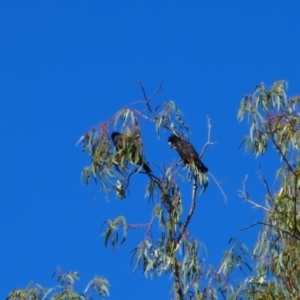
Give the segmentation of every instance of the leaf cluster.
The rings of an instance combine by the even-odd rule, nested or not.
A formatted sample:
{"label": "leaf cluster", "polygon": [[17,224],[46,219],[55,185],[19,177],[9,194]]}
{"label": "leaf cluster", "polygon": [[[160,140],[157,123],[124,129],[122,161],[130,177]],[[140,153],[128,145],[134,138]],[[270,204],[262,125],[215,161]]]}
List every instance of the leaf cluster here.
{"label": "leaf cluster", "polygon": [[278,191],[271,191],[267,182],[263,179],[266,190],[265,207],[249,201],[245,192],[242,197],[256,207],[263,208],[266,213],[264,221],[253,225],[261,224],[263,227],[258,237],[258,241],[253,250],[252,257],[255,264],[255,270],[240,286],[237,290],[246,299],[299,299],[300,291],[300,222],[300,196],[300,164],[299,147],[300,123],[299,96],[288,98],[286,94],[287,83],[283,81],[278,81],[269,89],[262,84],[257,87],[252,95],[246,95],[242,100],[238,116],[241,121],[246,113],[250,122],[249,135],[245,137],[246,149],[252,149],[255,156],[265,153],[271,146],[275,149],[282,164],[276,175],[279,187]]}
{"label": "leaf cluster", "polygon": [[[174,279],[174,298],[182,299],[195,293],[194,286],[203,275],[203,271],[200,259],[199,243],[187,230],[195,209],[198,189],[202,195],[208,184],[208,179],[205,175],[197,171],[197,167],[189,166],[186,171],[183,165],[176,162],[168,166],[161,165],[157,174],[153,172],[143,172],[143,163],[147,161],[144,151],[144,144],[142,138],[142,119],[153,124],[158,136],[163,130],[187,139],[189,132],[188,127],[183,120],[181,111],[177,108],[174,101],[167,101],[163,105],[153,108],[151,102],[161,89],[161,85],[153,95],[148,98],[141,82],[140,86],[144,96],[144,100],[128,105],[120,110],[110,119],[94,127],[80,139],[84,151],[88,151],[92,161],[90,166],[86,167],[83,172],[83,176],[88,184],[90,177],[97,179],[108,193],[115,192],[118,199],[125,199],[130,185],[132,176],[137,175],[145,176],[148,180],[146,187],[146,196],[153,205],[150,221],[143,224],[128,224],[124,216],[120,216],[104,222],[105,228],[103,233],[105,246],[111,245],[114,251],[118,243],[122,244],[126,240],[128,229],[139,228],[145,230],[145,238],[132,251],[132,262],[134,266],[134,271],[141,268],[146,277],[159,276],[163,274],[171,274]],[[181,186],[185,180],[191,185],[192,193],[188,214],[184,214],[184,207],[188,207],[188,204],[183,205],[181,193]],[[122,146],[115,147],[110,138],[110,133],[118,129],[122,134]],[[160,235],[153,231],[153,224],[158,224]],[[142,104],[142,109],[135,108]]]}
{"label": "leaf cluster", "polygon": [[73,272],[64,273],[63,274],[59,267],[53,275],[57,277],[57,285],[52,288],[46,288],[38,284],[30,284],[24,289],[16,289],[12,291],[6,299],[7,300],[71,300],[88,300],[92,299],[96,295],[100,296],[103,299],[109,296],[109,282],[104,278],[100,277],[96,277],[89,282],[85,289],[83,293],[76,292],[75,287],[75,281],[79,280],[79,276],[78,272]]}

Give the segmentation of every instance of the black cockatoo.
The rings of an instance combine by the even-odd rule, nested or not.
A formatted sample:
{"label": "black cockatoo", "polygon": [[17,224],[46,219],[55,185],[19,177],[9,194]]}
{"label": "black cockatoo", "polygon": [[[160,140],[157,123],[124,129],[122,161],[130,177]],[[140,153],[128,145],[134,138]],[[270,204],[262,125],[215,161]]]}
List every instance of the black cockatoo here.
{"label": "black cockatoo", "polygon": [[[123,148],[127,146],[127,144],[130,148],[130,155],[132,159],[137,155],[136,153],[138,150],[136,146],[132,144],[126,143],[125,137],[124,135],[119,133],[120,132],[114,132],[111,134],[111,138],[115,147],[116,147],[117,151],[119,151],[122,149],[125,153],[126,149]],[[142,167],[147,174],[148,172],[148,174],[152,172],[150,168],[144,161],[143,157],[139,152],[138,154],[138,158],[136,164]]]}
{"label": "black cockatoo", "polygon": [[192,145],[188,142],[179,137],[174,134],[168,138],[169,145],[178,152],[184,164],[189,166],[193,166],[193,165],[197,168],[199,172],[204,173],[208,172],[208,168],[203,164],[198,154]]}

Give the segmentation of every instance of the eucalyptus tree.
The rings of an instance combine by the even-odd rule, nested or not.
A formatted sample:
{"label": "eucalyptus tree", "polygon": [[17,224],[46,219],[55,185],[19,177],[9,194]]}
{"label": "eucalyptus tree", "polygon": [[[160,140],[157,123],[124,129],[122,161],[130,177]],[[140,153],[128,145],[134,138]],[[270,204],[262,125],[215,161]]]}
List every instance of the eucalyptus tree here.
{"label": "eucalyptus tree", "polygon": [[[207,168],[203,165],[196,151],[188,141],[189,131],[187,124],[183,121],[181,112],[172,101],[168,101],[157,107],[152,106],[153,98],[159,93],[161,86],[149,98],[142,84],[139,83],[145,100],[127,105],[110,118],[91,128],[80,140],[83,146],[83,150],[88,152],[91,158],[91,164],[83,169],[82,175],[86,182],[90,182],[92,178],[98,181],[108,195],[113,194],[120,199],[125,199],[133,176],[147,176],[146,197],[153,204],[148,222],[141,224],[128,224],[125,216],[119,216],[114,219],[106,221],[104,232],[104,244],[114,247],[119,243],[124,243],[131,228],[139,228],[145,231],[145,238],[132,250],[132,254],[136,269],[140,266],[146,276],[155,274],[159,276],[166,273],[172,273],[174,298],[183,299],[193,295],[211,293],[199,291],[199,280],[203,275],[203,267],[199,259],[199,243],[187,229],[194,214],[197,198],[204,193],[208,185]],[[182,145],[180,153],[183,163],[178,160],[168,165],[158,161],[149,166],[144,150],[143,132],[141,120],[146,121],[153,125],[153,133],[160,135],[162,131],[166,132]],[[183,196],[181,189],[183,176],[187,178],[191,191],[191,197]],[[200,157],[203,155],[208,146],[213,144],[210,139],[210,120],[208,120],[208,139],[201,152]],[[158,234],[153,234],[154,228],[153,224],[158,224],[160,228],[159,238],[154,238]],[[188,215],[183,215],[183,206],[189,203]],[[178,148],[173,143],[171,147]]]}
{"label": "eucalyptus tree", "polygon": [[[126,215],[106,220],[103,227],[104,245],[114,249],[125,242],[129,234],[135,234],[132,229],[138,228],[145,231],[144,238],[132,249],[131,258],[134,263],[134,270],[141,270],[145,276],[171,274],[173,281],[173,299],[300,299],[300,164],[300,123],[299,96],[286,97],[287,82],[278,80],[270,89],[263,84],[258,85],[252,94],[244,95],[237,117],[241,122],[246,115],[249,126],[249,133],[243,138],[243,145],[257,157],[274,150],[281,164],[274,177],[277,183],[271,187],[263,175],[258,174],[265,188],[264,205],[261,199],[251,199],[245,181],[238,195],[245,201],[264,212],[264,218],[242,229],[246,231],[249,227],[261,226],[257,242],[250,253],[245,245],[233,238],[230,242],[231,246],[225,252],[218,267],[206,266],[200,252],[200,243],[189,229],[190,222],[194,216],[197,200],[204,195],[209,185],[209,179],[213,179],[224,196],[222,188],[201,160],[209,146],[214,144],[211,139],[211,123],[208,117],[207,140],[199,155],[193,146],[189,142],[189,129],[174,101],[168,101],[159,106],[154,107],[153,100],[160,91],[162,84],[149,98],[141,82],[140,86],[144,100],[126,105],[108,119],[101,122],[93,127],[78,140],[91,159],[91,164],[83,168],[82,175],[88,185],[92,180],[100,184],[107,196],[126,201],[130,188],[135,186],[132,178],[142,176],[146,178],[146,197],[152,205],[149,208],[149,218],[144,224],[131,224],[127,222]],[[8,300],[31,299],[86,299],[96,294],[103,298],[108,297],[109,282],[106,278],[96,277],[90,281],[83,293],[75,292],[75,280],[79,278],[77,272],[62,273],[59,269],[56,273],[58,284],[55,288],[46,289],[39,285],[30,285],[25,289],[12,291]],[[145,121],[153,125],[153,133],[159,136],[163,133],[169,133],[170,146],[179,152],[180,158],[166,166],[163,161],[149,162],[146,155],[143,128]],[[237,270],[242,270],[242,278],[238,279]],[[187,185],[191,192],[186,193]]]}
{"label": "eucalyptus tree", "polygon": [[300,158],[299,154],[300,144],[300,97],[296,96],[288,98],[286,94],[287,81],[278,81],[269,89],[263,84],[258,85],[252,94],[247,95],[242,99],[238,117],[241,121],[246,114],[249,122],[249,133],[244,139],[246,149],[253,152],[255,157],[262,155],[275,150],[281,165],[274,176],[277,182],[273,191],[264,176],[260,175],[266,190],[264,205],[259,204],[260,200],[255,201],[249,198],[249,194],[244,186],[242,190],[240,196],[254,206],[265,211],[265,219],[249,226],[262,226],[261,230],[258,236],[258,241],[251,254],[254,268],[250,275],[236,288],[235,295],[240,295],[247,299],[300,299],[300,217]]}

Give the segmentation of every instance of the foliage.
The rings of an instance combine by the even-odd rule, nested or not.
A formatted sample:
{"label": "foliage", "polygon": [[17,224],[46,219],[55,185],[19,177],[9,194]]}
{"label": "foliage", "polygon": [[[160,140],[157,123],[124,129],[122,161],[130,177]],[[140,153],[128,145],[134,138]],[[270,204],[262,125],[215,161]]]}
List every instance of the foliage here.
{"label": "foliage", "polygon": [[266,153],[269,148],[275,148],[282,164],[276,175],[279,188],[273,192],[264,178],[261,177],[266,188],[265,206],[261,206],[249,199],[245,189],[241,194],[242,198],[265,211],[265,219],[252,225],[263,225],[258,237],[258,241],[254,248],[252,255],[255,265],[255,270],[239,287],[239,292],[246,299],[299,299],[300,291],[300,225],[299,220],[300,192],[299,139],[300,133],[299,96],[287,99],[286,92],[287,83],[283,81],[278,81],[269,89],[262,84],[257,87],[252,95],[246,95],[242,100],[238,116],[241,121],[246,113],[250,122],[250,133],[244,139],[247,149],[251,149],[256,156]]}
{"label": "foliage", "polygon": [[108,285],[109,287],[109,282],[105,279],[100,277],[96,277],[89,282],[86,288],[83,293],[77,293],[75,290],[75,280],[79,280],[79,274],[76,272],[61,273],[63,272],[58,268],[56,272],[52,275],[55,276],[56,274],[58,285],[52,288],[45,288],[38,284],[31,283],[26,289],[16,289],[12,291],[6,300],[42,300],[46,299],[55,300],[67,300],[71,299],[76,300],[85,300],[92,299],[95,294],[104,298],[109,296]]}
{"label": "foliage", "polygon": [[[132,176],[143,176],[148,179],[146,186],[146,196],[153,205],[149,221],[143,224],[128,224],[124,215],[105,221],[103,233],[105,247],[111,245],[114,251],[118,244],[124,243],[131,229],[139,228],[145,230],[145,237],[131,252],[135,270],[141,269],[146,277],[171,274],[173,279],[173,299],[225,299],[229,300],[238,299],[300,299],[300,178],[300,125],[299,96],[288,98],[286,94],[287,82],[278,80],[270,89],[261,84],[257,86],[252,94],[243,97],[238,115],[240,122],[247,115],[249,123],[249,133],[243,140],[247,150],[253,151],[255,157],[275,149],[281,164],[276,176],[277,184],[273,192],[263,175],[258,174],[266,189],[265,204],[261,205],[250,198],[246,186],[246,179],[239,195],[242,199],[265,212],[264,220],[255,223],[242,230],[255,226],[261,226],[256,245],[250,253],[245,245],[232,238],[218,268],[206,265],[202,258],[201,243],[187,230],[193,217],[198,196],[202,196],[208,186],[208,176],[200,172],[192,165],[184,165],[177,161],[168,166],[163,164],[157,165],[158,173],[144,171],[143,164],[147,163],[142,135],[142,120],[152,123],[158,136],[164,130],[181,137],[187,141],[189,133],[188,127],[182,118],[182,114],[173,101],[169,101],[153,109],[151,102],[161,89],[161,85],[152,96],[147,97],[144,87],[139,83],[145,99],[124,107],[111,118],[94,127],[79,139],[84,150],[88,152],[92,163],[83,169],[82,176],[88,185],[92,179],[100,183],[107,195],[115,194],[118,199],[126,200]],[[103,298],[108,296],[108,280],[95,277],[88,285],[83,294],[75,293],[74,283],[78,276],[74,271],[66,274],[58,273],[58,286],[48,290],[38,285],[30,285],[26,290],[13,290],[7,300],[28,299],[90,299],[93,291]],[[117,148],[111,140],[110,134],[118,129],[122,134],[122,145]],[[210,139],[211,124],[208,118],[208,139],[199,157],[204,154],[208,146],[213,144]],[[190,202],[182,192],[182,187],[187,184],[191,188]],[[153,224],[158,224],[160,228],[159,234],[153,230]],[[188,204],[188,214],[182,213]],[[243,278],[237,282],[237,274]],[[136,109],[140,104],[143,109]]]}
{"label": "foliage", "polygon": [[[152,108],[151,101],[160,90],[161,86],[151,97],[147,97],[144,87],[140,84],[144,97],[144,101],[135,102],[118,111],[113,117],[94,127],[79,140],[82,144],[84,151],[88,151],[91,158],[91,165],[84,168],[82,175],[88,184],[91,178],[100,179],[101,184],[108,195],[114,192],[118,199],[125,199],[130,182],[131,177],[135,175],[148,177],[146,196],[153,204],[152,216],[147,224],[127,224],[125,217],[121,215],[114,220],[105,221],[106,228],[103,234],[105,238],[105,246],[111,245],[114,249],[118,241],[119,231],[123,230],[121,244],[125,241],[129,229],[142,227],[145,231],[145,239],[132,250],[132,258],[135,263],[134,271],[140,267],[146,276],[161,275],[167,273],[172,273],[174,280],[174,294],[175,298],[183,299],[197,293],[202,294],[197,284],[198,279],[203,277],[204,267],[199,259],[200,251],[198,242],[187,229],[194,212],[197,195],[202,195],[208,185],[208,176],[198,171],[194,164],[185,166],[176,162],[168,166],[160,165],[158,174],[143,171],[140,161],[146,162],[142,137],[141,120],[145,120],[153,124],[158,136],[164,130],[181,137],[187,140],[189,133],[188,127],[182,118],[182,114],[173,101],[169,101],[158,107]],[[185,177],[190,184],[192,192],[188,216],[183,216],[183,205],[181,191],[181,186]],[[118,129],[122,133],[123,143],[121,147],[115,147],[109,135]],[[152,228],[155,222],[159,224],[161,231],[160,237],[155,240]],[[209,130],[209,137],[202,153],[211,143]],[[143,105],[141,110],[135,109],[139,105]],[[202,295],[212,293],[208,291]]]}
{"label": "foliage", "polygon": [[[192,194],[188,216],[183,216],[181,187],[182,167],[176,163],[163,168],[160,175],[148,174],[147,196],[154,201],[153,215],[147,226],[143,225],[146,231],[145,238],[132,252],[137,267],[141,267],[146,276],[155,274],[172,273],[174,280],[174,299],[216,299],[221,296],[225,299],[294,299],[299,295],[299,241],[300,237],[299,212],[299,190],[300,184],[299,173],[299,97],[286,98],[286,82],[278,81],[269,90],[262,84],[257,87],[252,95],[246,95],[242,100],[238,116],[240,120],[247,114],[250,124],[249,135],[244,138],[246,149],[252,150],[255,156],[266,153],[272,144],[283,164],[277,173],[279,191],[272,192],[263,176],[261,178],[266,188],[265,207],[249,199],[245,186],[239,195],[245,200],[266,212],[265,219],[250,226],[263,225],[252,254],[248,254],[246,246],[234,240],[231,241],[232,246],[225,254],[220,266],[217,270],[207,266],[201,260],[201,254],[199,250],[199,243],[187,230],[195,209],[197,190],[200,186],[204,192],[208,182],[205,174],[198,174],[190,167],[187,173],[188,180],[191,184]],[[117,113],[112,119],[100,125],[100,131],[91,130],[99,137],[105,135],[103,141],[109,141],[107,126],[113,123],[115,127],[121,122],[122,132],[139,140],[139,151],[143,151],[141,136],[140,117],[155,124],[157,134],[164,129],[187,138],[189,131],[173,101],[155,109],[151,107],[150,102],[154,96],[148,98],[142,85],[141,86],[145,98],[143,104],[147,107],[142,111],[126,108]],[[104,170],[109,164],[110,180],[118,172],[125,176],[116,181],[122,188],[121,198],[125,197],[131,175],[141,173],[139,168],[132,169],[133,161],[128,152],[123,153],[124,160],[116,163],[114,151],[107,142],[106,154],[99,169]],[[84,151],[88,143],[93,165],[97,159],[93,153],[93,147],[97,147],[98,139],[90,139],[90,133],[83,139]],[[131,228],[124,222],[116,222],[105,233],[106,245],[111,235],[112,229],[116,232],[122,227]],[[161,229],[161,237],[155,241],[152,234],[152,224],[157,220]],[[245,279],[238,284],[231,279],[236,270],[241,270]],[[118,196],[120,191],[112,179],[112,187],[105,189],[109,192],[116,191]],[[102,173],[93,172],[93,176],[101,179]],[[210,136],[205,147],[211,144]],[[85,178],[88,182],[89,175],[84,173]],[[114,245],[115,239],[110,241]]]}

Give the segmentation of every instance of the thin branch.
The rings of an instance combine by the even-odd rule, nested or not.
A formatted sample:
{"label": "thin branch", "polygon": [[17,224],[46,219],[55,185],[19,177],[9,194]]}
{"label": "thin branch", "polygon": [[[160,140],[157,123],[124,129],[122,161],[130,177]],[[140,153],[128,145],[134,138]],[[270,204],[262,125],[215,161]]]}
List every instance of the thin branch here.
{"label": "thin branch", "polygon": [[[158,120],[159,118],[153,110],[150,105],[150,101],[161,91],[162,87],[163,81],[161,81],[159,86],[157,90],[148,98],[144,87],[142,83],[143,82],[138,82],[138,83],[142,90],[144,97],[145,102],[147,107],[147,110],[150,112],[154,119],[154,122]],[[166,124],[162,124],[161,126],[177,135],[179,135],[177,131],[173,127],[169,126]],[[153,122],[151,119],[149,120]]]}
{"label": "thin branch", "polygon": [[294,169],[292,168],[286,157],[283,153],[281,149],[277,144],[274,139],[272,135],[271,138],[270,136],[271,140],[276,148],[279,152],[281,156],[287,165],[293,175],[296,176]]}
{"label": "thin branch", "polygon": [[132,171],[131,171],[127,177],[127,182],[124,188],[125,188],[125,191],[127,189],[130,183],[130,179],[133,174],[138,173],[138,169],[140,168],[136,168]]}
{"label": "thin branch", "polygon": [[[296,234],[297,226],[297,207],[298,189],[297,184],[298,180],[298,176],[297,174],[288,161],[286,157],[283,153],[280,146],[277,144],[273,136],[273,132],[272,130],[270,117],[268,114],[268,121],[270,132],[270,137],[273,143],[283,159],[288,167],[291,173],[294,175],[295,179],[294,188],[295,194],[293,197],[294,207],[293,211],[294,235]],[[277,125],[276,123],[276,128],[279,123],[279,118]]]}
{"label": "thin branch", "polygon": [[198,187],[196,175],[194,178],[194,181],[192,193],[192,200],[190,209],[186,220],[184,224],[182,225],[181,230],[181,231],[178,238],[177,239],[176,243],[178,244],[181,240],[186,231],[190,221],[193,215],[196,205],[196,196]]}
{"label": "thin branch", "polygon": [[269,209],[261,205],[260,205],[249,199],[244,199],[251,204],[256,208],[258,208],[262,209],[266,211],[269,211]]}
{"label": "thin branch", "polygon": [[138,82],[138,83],[142,90],[144,97],[144,99],[148,108],[148,109],[153,116],[157,119],[157,116],[156,118],[155,114],[152,109],[149,103],[160,91],[162,88],[162,86],[163,82],[161,81],[159,86],[157,90],[150,96],[150,98],[147,97],[145,89],[142,83],[143,82]]}
{"label": "thin branch", "polygon": [[211,121],[210,117],[208,116],[207,115],[208,131],[208,137],[207,141],[202,150],[200,155],[199,155],[201,159],[203,155],[206,150],[206,148],[210,145],[216,144],[218,142],[212,142],[211,139],[211,128],[212,126],[210,121]]}
{"label": "thin branch", "polygon": [[[228,199],[225,193],[220,184],[217,180],[212,174],[213,173],[209,172],[208,173],[212,178],[215,183],[219,189],[221,193],[224,198],[225,204],[227,203],[227,199]],[[229,175],[226,179],[226,180],[229,179]]]}
{"label": "thin branch", "polygon": [[240,192],[239,190],[240,194],[239,192],[239,197],[243,199],[247,202],[251,204],[256,208],[259,208],[264,210],[268,212],[269,212],[269,209],[263,206],[258,204],[250,199],[246,190],[246,182],[248,177],[246,174],[245,180],[243,182],[243,188]]}
{"label": "thin branch", "polygon": [[163,83],[163,81],[160,81],[160,83],[158,89],[152,94],[148,100],[149,103],[160,91],[161,91]]}
{"label": "thin branch", "polygon": [[135,112],[137,118],[138,117],[142,117],[148,121],[155,123],[157,121],[154,119],[152,119],[146,115],[145,116],[145,111],[146,113],[148,109],[144,109],[146,110],[139,112],[141,111],[135,110],[131,110]]}
{"label": "thin branch", "polygon": [[296,178],[296,175],[294,170],[291,166],[286,157],[283,153],[280,146],[277,144],[273,136],[274,132],[272,130],[270,117],[268,115],[268,122],[270,133],[269,135],[271,140],[275,147],[278,151],[285,162],[290,170]]}
{"label": "thin branch", "polygon": [[300,240],[300,236],[294,234],[289,232],[289,231],[278,227],[275,225],[270,224],[262,222],[258,222],[260,221],[256,222],[246,227],[239,229],[242,231],[246,230],[257,225],[263,225],[277,229],[279,231],[283,231],[281,232],[285,233],[291,237],[292,237],[298,240],[299,242]]}
{"label": "thin branch", "polygon": [[294,235],[295,235],[297,228],[297,202],[298,192],[297,194],[298,187],[297,189],[298,176],[295,171],[292,167],[288,161],[286,157],[283,153],[280,146],[277,144],[273,136],[273,132],[271,126],[270,118],[269,117],[268,121],[270,132],[270,137],[277,150],[278,150],[281,156],[287,165],[290,171],[294,176],[295,180],[294,186],[294,190],[295,194],[293,198],[294,206],[293,216],[293,220],[294,226],[293,224],[294,231]]}
{"label": "thin branch", "polygon": [[146,234],[146,236],[148,235],[151,229],[151,227],[155,218],[157,217],[155,216],[154,215],[149,223],[135,224],[130,224],[126,226],[131,229],[147,228],[147,230],[145,234]]}
{"label": "thin branch", "polygon": [[293,218],[294,224],[293,228],[294,234],[296,234],[297,226],[297,206],[298,190],[297,184],[298,180],[298,176],[296,175],[295,175],[295,181],[294,186],[295,194],[293,198],[294,205]]}
{"label": "thin branch", "polygon": [[269,184],[267,182],[265,178],[262,174],[261,168],[261,164],[259,164],[259,173],[258,175],[259,177],[262,181],[267,191],[267,193],[272,200],[274,201],[273,196],[270,190]]}
{"label": "thin branch", "polygon": [[297,287],[291,287],[291,285],[286,278],[284,278],[281,274],[277,274],[277,275],[284,283],[286,287],[290,293],[291,295],[296,296],[293,291],[293,288],[295,288],[297,291]]}
{"label": "thin branch", "polygon": [[149,223],[135,224],[131,224],[127,225],[127,228],[134,229],[144,228],[148,228],[149,224],[150,226],[150,221]]}
{"label": "thin branch", "polygon": [[[216,144],[218,142],[212,142],[211,139],[211,130],[212,126],[210,117],[208,115],[207,117],[208,135],[207,141],[202,150],[199,156],[201,159],[204,154],[208,146]],[[225,203],[226,205],[227,201],[227,197],[223,189],[222,189],[220,184],[212,174],[212,173],[209,172],[210,175],[214,181],[221,192],[222,196],[224,197]]]}

